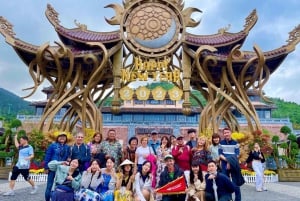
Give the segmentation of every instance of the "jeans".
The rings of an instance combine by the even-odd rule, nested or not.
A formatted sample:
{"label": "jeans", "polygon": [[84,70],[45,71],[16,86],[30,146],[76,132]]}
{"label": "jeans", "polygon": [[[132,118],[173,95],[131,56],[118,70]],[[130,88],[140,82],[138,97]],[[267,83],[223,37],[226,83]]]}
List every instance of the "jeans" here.
{"label": "jeans", "polygon": [[263,190],[264,186],[264,171],[263,166],[261,162],[262,161],[254,160],[252,162],[252,167],[256,174],[256,190]]}
{"label": "jeans", "polygon": [[235,201],[241,201],[241,193],[240,186],[237,186],[233,181],[233,183],[235,187]]}
{"label": "jeans", "polygon": [[50,201],[51,193],[51,189],[54,181],[55,175],[55,171],[50,171],[49,169],[47,180],[47,184],[45,192],[45,201]]}

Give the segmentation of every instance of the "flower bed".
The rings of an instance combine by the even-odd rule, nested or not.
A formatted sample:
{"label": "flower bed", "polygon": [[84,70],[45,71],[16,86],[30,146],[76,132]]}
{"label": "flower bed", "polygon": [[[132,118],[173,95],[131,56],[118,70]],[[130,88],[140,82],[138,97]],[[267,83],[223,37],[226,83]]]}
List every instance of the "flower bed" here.
{"label": "flower bed", "polygon": [[[242,174],[244,178],[246,183],[255,183],[256,181],[256,175],[254,171],[246,170],[242,169]],[[265,170],[264,173],[264,179],[266,183],[277,182],[278,182],[278,174],[277,176],[276,172],[269,170]]]}

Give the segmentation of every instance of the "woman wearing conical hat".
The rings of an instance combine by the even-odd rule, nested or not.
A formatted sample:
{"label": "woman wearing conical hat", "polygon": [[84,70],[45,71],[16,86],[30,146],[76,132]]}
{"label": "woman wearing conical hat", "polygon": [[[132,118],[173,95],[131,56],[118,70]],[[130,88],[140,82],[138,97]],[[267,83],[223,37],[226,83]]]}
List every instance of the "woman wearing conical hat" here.
{"label": "woman wearing conical hat", "polygon": [[127,159],[120,164],[120,171],[117,176],[118,178],[116,186],[115,197],[115,201],[131,201],[133,200],[133,196],[132,189],[135,176],[133,173],[133,167],[134,163],[131,161]]}

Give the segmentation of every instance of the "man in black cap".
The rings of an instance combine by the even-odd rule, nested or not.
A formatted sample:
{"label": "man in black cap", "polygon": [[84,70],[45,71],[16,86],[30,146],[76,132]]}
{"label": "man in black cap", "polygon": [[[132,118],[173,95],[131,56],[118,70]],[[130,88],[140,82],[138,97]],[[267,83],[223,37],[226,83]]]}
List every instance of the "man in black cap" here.
{"label": "man in black cap", "polygon": [[160,140],[158,138],[158,131],[154,130],[151,132],[151,138],[148,143],[148,147],[149,145],[150,149],[151,147],[155,155],[157,155],[156,151],[157,149],[160,145]]}

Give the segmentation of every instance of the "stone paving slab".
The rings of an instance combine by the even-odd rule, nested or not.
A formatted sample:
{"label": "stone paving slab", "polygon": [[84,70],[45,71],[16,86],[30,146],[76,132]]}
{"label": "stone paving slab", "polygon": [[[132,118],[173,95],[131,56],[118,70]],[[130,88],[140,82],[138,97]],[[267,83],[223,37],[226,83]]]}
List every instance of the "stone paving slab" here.
{"label": "stone paving slab", "polygon": [[[300,201],[300,182],[277,182],[275,183],[270,183],[266,184],[268,191],[260,192],[255,192],[255,186],[253,183],[249,184],[245,184],[241,187],[242,195],[242,201]],[[16,187],[15,196],[6,196],[0,195],[0,201],[44,201],[44,192],[46,184],[44,183],[36,183],[39,188],[37,194],[33,195],[30,194],[31,187],[28,183],[24,182],[17,182]],[[1,194],[7,190],[8,186],[8,182],[0,179],[0,188]]]}

